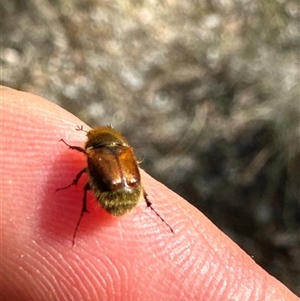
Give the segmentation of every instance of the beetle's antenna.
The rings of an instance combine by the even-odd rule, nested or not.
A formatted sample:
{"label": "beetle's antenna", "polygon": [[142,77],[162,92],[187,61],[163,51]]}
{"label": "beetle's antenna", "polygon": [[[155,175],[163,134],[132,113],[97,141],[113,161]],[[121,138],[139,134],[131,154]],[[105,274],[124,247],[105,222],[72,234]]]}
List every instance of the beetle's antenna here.
{"label": "beetle's antenna", "polygon": [[81,126],[77,125],[76,130],[78,131],[82,131],[87,133],[89,132],[83,129],[83,125],[79,125]]}

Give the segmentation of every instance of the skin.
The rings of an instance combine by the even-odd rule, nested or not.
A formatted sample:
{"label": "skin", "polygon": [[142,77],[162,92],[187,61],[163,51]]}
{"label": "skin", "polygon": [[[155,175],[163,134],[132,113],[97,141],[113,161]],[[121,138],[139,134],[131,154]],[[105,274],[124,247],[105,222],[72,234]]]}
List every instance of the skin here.
{"label": "skin", "polygon": [[88,213],[84,216],[76,237],[75,246],[72,248],[72,235],[80,213],[84,185],[86,181],[85,174],[76,187],[55,193],[56,189],[71,183],[74,177],[85,165],[86,159],[83,154],[68,149],[59,139],[63,138],[71,144],[83,146],[86,139],[85,133],[76,131],[76,125],[83,125],[85,129],[90,129],[76,117],[54,104],[40,97],[11,89],[2,88],[0,92],[1,158],[1,268],[1,295],[3,300],[86,300],[192,300],[202,301],[237,300],[300,300],[291,291],[261,268],[231,240],[211,223],[203,214],[186,201],[142,171],[143,184],[156,210],[174,229],[174,235],[145,204],[143,200],[129,213],[120,217],[113,217],[97,205],[92,193],[88,192]]}

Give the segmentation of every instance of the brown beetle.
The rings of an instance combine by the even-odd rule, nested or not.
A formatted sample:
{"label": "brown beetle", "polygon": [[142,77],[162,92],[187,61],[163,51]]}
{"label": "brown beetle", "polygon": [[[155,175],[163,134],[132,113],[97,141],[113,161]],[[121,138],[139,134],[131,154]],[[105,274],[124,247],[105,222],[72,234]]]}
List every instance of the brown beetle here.
{"label": "brown beetle", "polygon": [[[155,213],[169,228],[173,233],[173,229],[170,226],[156,211],[153,207],[151,202],[148,200],[147,195],[141,184],[141,179],[137,161],[134,154],[133,149],[126,141],[124,137],[110,126],[104,127],[97,127],[87,132],[87,141],[84,148],[77,146],[72,146],[61,139],[69,148],[84,153],[87,157],[87,167],[81,170],[70,185],[57,189],[57,191],[68,188],[73,185],[77,185],[78,182],[83,173],[87,172],[88,176],[88,181],[84,187],[84,192],[82,208],[80,217],[77,223],[73,237],[73,246],[75,241],[75,237],[82,218],[87,209],[87,190],[93,190],[96,198],[102,207],[111,214],[115,216],[119,216],[123,215],[137,205],[142,193],[147,206],[151,208]],[[84,131],[82,126],[76,130]]]}

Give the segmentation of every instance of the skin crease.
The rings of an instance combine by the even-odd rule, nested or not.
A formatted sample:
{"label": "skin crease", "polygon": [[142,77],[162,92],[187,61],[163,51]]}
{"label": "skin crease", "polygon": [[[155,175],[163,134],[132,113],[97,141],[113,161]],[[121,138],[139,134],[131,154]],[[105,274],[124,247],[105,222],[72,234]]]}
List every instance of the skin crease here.
{"label": "skin crease", "polygon": [[85,214],[77,234],[74,247],[72,247],[72,235],[79,217],[86,175],[81,179],[76,187],[55,193],[55,189],[70,184],[74,177],[85,165],[86,160],[83,154],[68,149],[59,139],[63,138],[70,144],[83,146],[86,139],[85,133],[76,131],[76,125],[83,125],[84,129],[90,129],[67,111],[40,97],[11,89],[4,88],[0,89],[1,146],[1,245],[1,300],[94,300],[195,300],[199,301],[240,300],[300,300],[291,291],[261,268],[244,252],[194,207],[145,173],[141,172],[144,186],[155,209],[174,229],[174,235],[145,204],[143,200],[129,213],[120,217],[112,217],[96,204],[92,192],[88,192],[88,205],[89,213]]}

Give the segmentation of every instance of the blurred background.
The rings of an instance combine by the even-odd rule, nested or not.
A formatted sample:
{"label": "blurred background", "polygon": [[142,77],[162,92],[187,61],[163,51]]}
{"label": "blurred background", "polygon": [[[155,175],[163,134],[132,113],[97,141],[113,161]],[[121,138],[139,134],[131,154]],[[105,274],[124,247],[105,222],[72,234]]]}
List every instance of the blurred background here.
{"label": "blurred background", "polygon": [[259,264],[300,296],[300,207],[299,196],[300,144],[299,83],[300,54],[299,49],[300,9],[298,0],[193,0],[150,0],[146,1],[108,0],[0,0],[1,17],[0,21],[1,33],[0,42],[1,84],[43,96],[72,112],[91,126],[111,124],[125,135],[142,161],[142,168],[193,204],[245,250]]}

